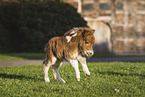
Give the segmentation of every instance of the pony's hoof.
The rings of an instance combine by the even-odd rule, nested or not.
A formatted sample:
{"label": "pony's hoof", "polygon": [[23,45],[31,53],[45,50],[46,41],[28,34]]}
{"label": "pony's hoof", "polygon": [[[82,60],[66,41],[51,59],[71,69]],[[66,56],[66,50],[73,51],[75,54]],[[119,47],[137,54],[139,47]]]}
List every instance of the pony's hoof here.
{"label": "pony's hoof", "polygon": [[77,81],[80,81],[80,78],[77,78]]}
{"label": "pony's hoof", "polygon": [[87,76],[90,76],[90,73],[86,73]]}
{"label": "pony's hoof", "polygon": [[57,81],[61,82],[66,83],[65,80],[61,79]]}
{"label": "pony's hoof", "polygon": [[45,82],[50,82],[49,78],[45,78]]}

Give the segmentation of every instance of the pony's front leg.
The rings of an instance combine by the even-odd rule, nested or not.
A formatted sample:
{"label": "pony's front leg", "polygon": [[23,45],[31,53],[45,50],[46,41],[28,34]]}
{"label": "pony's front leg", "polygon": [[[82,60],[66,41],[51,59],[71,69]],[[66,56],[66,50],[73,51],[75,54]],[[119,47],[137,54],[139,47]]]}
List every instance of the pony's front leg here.
{"label": "pony's front leg", "polygon": [[75,74],[77,81],[80,81],[80,73],[78,65],[78,61],[76,60],[69,60],[69,61],[74,68],[75,70]]}
{"label": "pony's front leg", "polygon": [[81,56],[80,56],[77,58],[78,60],[81,64],[83,68],[83,70],[85,74],[90,76],[90,72],[87,66],[86,62],[86,58]]}

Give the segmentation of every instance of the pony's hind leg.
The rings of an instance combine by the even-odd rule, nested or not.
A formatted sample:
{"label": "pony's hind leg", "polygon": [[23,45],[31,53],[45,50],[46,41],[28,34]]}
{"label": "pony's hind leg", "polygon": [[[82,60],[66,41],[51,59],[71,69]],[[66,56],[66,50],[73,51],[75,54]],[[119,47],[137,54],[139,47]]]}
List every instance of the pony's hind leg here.
{"label": "pony's hind leg", "polygon": [[65,83],[65,79],[64,81],[60,76],[59,71],[60,66],[62,65],[62,61],[58,60],[55,64],[56,65],[52,65],[52,70],[55,78],[58,82],[62,82]]}
{"label": "pony's hind leg", "polygon": [[50,66],[48,65],[43,64],[44,76],[45,83],[46,82],[50,82],[48,75],[48,71]]}
{"label": "pony's hind leg", "polygon": [[46,59],[43,61],[43,66],[44,74],[44,78],[45,82],[50,82],[48,74],[49,67],[53,65],[54,63],[55,65],[56,59],[57,58],[53,58],[53,60],[51,62]]}

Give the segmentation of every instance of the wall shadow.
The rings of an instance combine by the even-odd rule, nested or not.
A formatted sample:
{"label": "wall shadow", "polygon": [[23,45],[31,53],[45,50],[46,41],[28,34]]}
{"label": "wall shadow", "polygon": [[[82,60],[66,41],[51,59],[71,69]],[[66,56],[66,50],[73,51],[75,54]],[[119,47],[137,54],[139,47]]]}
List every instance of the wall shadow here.
{"label": "wall shadow", "polygon": [[93,45],[94,52],[100,52],[104,53],[105,52],[109,52],[107,53],[111,52],[111,47],[109,47],[109,43],[108,42],[104,42],[99,44],[94,44],[94,47]]}

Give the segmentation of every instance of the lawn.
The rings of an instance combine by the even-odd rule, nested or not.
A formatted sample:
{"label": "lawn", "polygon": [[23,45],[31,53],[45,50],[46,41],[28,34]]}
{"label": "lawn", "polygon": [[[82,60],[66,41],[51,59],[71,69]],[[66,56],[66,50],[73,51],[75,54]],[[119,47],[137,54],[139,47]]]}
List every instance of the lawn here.
{"label": "lawn", "polygon": [[82,70],[82,67],[80,66],[81,77],[81,81],[77,82],[75,79],[74,70],[70,64],[64,64],[60,69],[60,74],[62,78],[67,82],[65,83],[61,83],[56,81],[53,76],[52,70],[49,71],[50,83],[45,83],[43,77],[44,76],[42,66],[40,65],[28,65],[24,66],[6,67],[0,67],[0,87],[1,97],[18,96],[46,97],[72,97],[104,97],[111,97],[109,96],[118,97],[143,97],[145,94],[145,63],[143,62],[101,62],[97,63],[88,63],[88,66],[91,73],[91,77],[85,76],[85,75]]}

